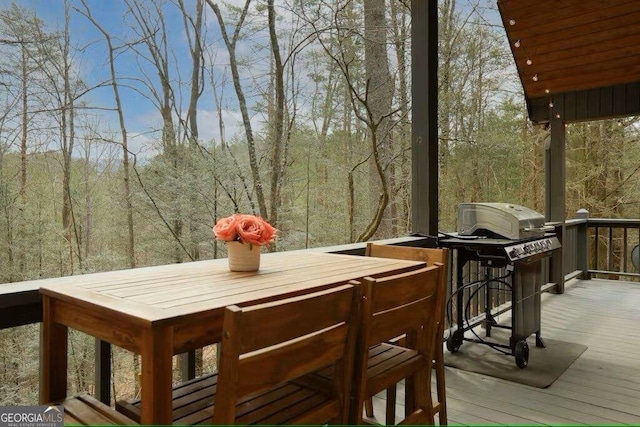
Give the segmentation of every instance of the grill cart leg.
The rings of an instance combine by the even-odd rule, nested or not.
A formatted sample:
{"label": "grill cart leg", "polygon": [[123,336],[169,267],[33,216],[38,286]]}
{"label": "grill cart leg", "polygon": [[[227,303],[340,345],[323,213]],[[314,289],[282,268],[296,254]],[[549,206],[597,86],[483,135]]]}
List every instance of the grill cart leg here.
{"label": "grill cart leg", "polygon": [[491,331],[492,327],[497,325],[497,322],[494,317],[491,313],[491,285],[490,287],[491,277],[490,269],[488,266],[485,271],[485,281],[486,285],[485,294],[485,337],[491,337]]}
{"label": "grill cart leg", "polygon": [[546,345],[543,340],[541,336],[540,330],[539,330],[537,331],[536,332],[536,347],[539,348],[546,348]]}

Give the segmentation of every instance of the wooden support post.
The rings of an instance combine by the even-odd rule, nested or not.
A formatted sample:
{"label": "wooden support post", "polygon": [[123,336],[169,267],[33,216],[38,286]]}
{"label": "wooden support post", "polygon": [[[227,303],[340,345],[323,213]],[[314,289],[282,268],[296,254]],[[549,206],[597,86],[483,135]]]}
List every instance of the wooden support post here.
{"label": "wooden support post", "polygon": [[438,135],[437,123],[438,103],[438,15],[437,0],[411,0],[412,27],[411,31],[412,43],[411,64],[412,86],[412,232],[437,237],[438,229]]}
{"label": "wooden support post", "polygon": [[141,424],[172,424],[172,381],[173,327],[157,327],[144,331],[143,344],[141,353],[142,359],[142,385],[141,408]]}
{"label": "wooden support post", "polygon": [[55,306],[53,301],[46,295],[43,298],[43,322],[41,326],[40,369],[41,376],[40,381],[40,404],[43,404],[64,399],[67,394],[67,370],[68,328],[61,324],[55,322]]}
{"label": "wooden support post", "polygon": [[591,279],[590,275],[588,271],[588,259],[589,255],[588,240],[588,228],[589,230],[588,222],[589,212],[585,209],[579,209],[576,213],[576,219],[584,219],[584,222],[577,227],[576,252],[577,250],[577,267],[581,272],[580,279]]}
{"label": "wooden support post", "polygon": [[[560,242],[563,243],[565,232],[566,204],[565,183],[566,179],[565,168],[565,145],[566,133],[565,124],[560,112],[564,111],[562,101],[558,100],[550,110],[550,140],[546,147],[545,158],[545,215],[547,221],[561,224],[556,228]],[[556,284],[555,292],[564,294],[564,272],[563,267],[566,249],[564,243],[562,248],[552,253],[551,266],[551,282]]]}
{"label": "wooden support post", "polygon": [[110,381],[111,379],[111,344],[96,338],[95,341],[95,398],[107,405],[110,405],[111,397]]}

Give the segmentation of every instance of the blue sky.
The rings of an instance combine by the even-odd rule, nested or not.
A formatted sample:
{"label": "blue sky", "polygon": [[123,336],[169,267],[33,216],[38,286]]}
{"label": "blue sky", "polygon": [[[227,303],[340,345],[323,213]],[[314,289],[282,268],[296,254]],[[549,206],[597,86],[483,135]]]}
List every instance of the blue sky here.
{"label": "blue sky", "polygon": [[[157,74],[151,66],[143,61],[138,61],[133,51],[129,50],[116,58],[116,70],[122,84],[120,88],[127,128],[133,151],[140,151],[153,142],[153,131],[160,128],[160,115],[150,100],[134,90],[126,88],[125,84],[134,85],[140,90],[146,91],[143,85],[129,78],[144,78],[141,69],[147,72],[154,85],[158,87]],[[90,21],[72,8],[71,15],[71,40],[77,50],[73,58],[75,68],[89,87],[110,79],[107,45],[103,36]],[[86,0],[94,18],[111,34],[114,47],[138,38],[131,27],[134,21],[131,17],[125,18],[127,7],[122,0]],[[170,72],[173,79],[178,79],[178,72],[182,81],[188,81],[191,71],[191,60],[181,14],[173,3],[167,2],[164,9],[173,64]],[[22,7],[35,11],[36,15],[44,21],[49,30],[64,29],[64,2],[60,0],[24,0],[16,3]],[[212,89],[207,75],[205,91],[199,101],[199,126],[201,135],[205,140],[218,139],[219,134]],[[215,72],[221,76],[228,64],[228,54],[220,38],[218,23],[205,4],[207,38],[209,45],[209,51],[217,58]],[[241,125],[235,94],[230,85],[224,90],[223,115],[225,119],[225,134],[228,139],[241,131]],[[115,107],[112,87],[94,89],[81,99],[91,105],[109,108]],[[115,112],[102,111],[92,113],[98,116],[102,125],[115,131],[119,129]],[[182,95],[175,94],[185,111],[188,100],[189,87],[182,84]],[[185,7],[195,13],[195,0],[185,0]],[[10,7],[11,1],[0,0],[0,8]],[[72,6],[84,9],[79,0],[72,0]],[[146,55],[147,48],[141,45],[137,48]],[[152,2],[145,2],[146,6],[153,7]],[[254,119],[259,123],[259,116]],[[175,82],[174,88],[180,86]]]}
{"label": "blue sky", "polygon": [[[143,84],[133,82],[130,78],[143,78],[142,72],[148,72],[153,85],[158,86],[157,75],[150,65],[136,60],[137,56],[131,50],[118,56],[115,64],[120,82],[126,122],[132,150],[146,156],[156,153],[152,146],[161,123],[159,113],[152,103],[143,95],[123,85],[132,84],[145,91]],[[106,42],[101,34],[90,21],[72,8],[83,8],[80,0],[71,0],[71,39],[77,50],[74,56],[74,67],[89,87],[110,79]],[[228,140],[235,135],[243,135],[237,100],[228,71],[228,53],[221,39],[218,23],[209,7],[205,5],[205,19],[207,50],[215,59],[214,73],[218,82],[226,75],[226,83],[222,108],[225,125],[225,135]],[[239,59],[247,62],[240,70],[245,92],[250,106],[260,99],[261,93],[267,85],[264,76],[268,71],[268,53],[256,45],[268,46],[268,35],[262,30],[251,34],[248,40],[240,42],[237,47]],[[184,26],[180,12],[175,4],[179,0],[165,0],[164,15],[167,23],[169,44],[173,61],[170,73],[173,79],[177,79],[179,71],[182,82],[187,82],[191,72],[191,63]],[[138,38],[131,28],[134,19],[125,17],[127,9],[124,0],[86,0],[94,18],[111,34],[115,47]],[[201,138],[207,141],[219,138],[218,122],[213,92],[207,75],[205,79],[205,90],[199,102],[199,125]],[[20,6],[34,11],[46,24],[49,30],[62,29],[64,25],[64,0],[22,0],[17,2]],[[107,108],[115,107],[111,86],[93,90],[81,99],[89,104]],[[102,111],[94,113],[102,126],[117,133],[119,128],[115,112]],[[499,19],[494,2],[488,10],[482,7],[477,11],[486,17],[492,24]],[[465,15],[471,13],[470,4],[475,4],[475,0],[459,1],[458,9]],[[183,83],[180,101],[184,112],[188,101],[189,86]],[[252,18],[253,22],[266,29],[265,12],[259,12]],[[287,14],[286,7],[280,7],[277,12],[283,19],[281,25],[285,28],[292,16]],[[252,115],[255,133],[263,120],[262,113]],[[184,0],[185,6],[195,14],[195,0]],[[304,69],[296,69],[297,78],[306,78],[308,71]],[[0,0],[0,9],[11,6],[10,0]],[[285,36],[282,36],[281,53],[286,55]],[[243,5],[245,0],[232,0],[225,2],[237,5]],[[154,3],[150,0],[144,0],[143,4],[153,8]],[[254,1],[252,8],[254,12],[257,5],[265,1]],[[145,46],[138,46],[142,53],[147,53]],[[480,0],[481,4],[489,4],[490,0]],[[275,5],[283,4],[286,0],[278,0]],[[219,2],[224,12],[224,2]],[[297,107],[304,109],[301,101]],[[176,89],[180,86],[174,83]]]}

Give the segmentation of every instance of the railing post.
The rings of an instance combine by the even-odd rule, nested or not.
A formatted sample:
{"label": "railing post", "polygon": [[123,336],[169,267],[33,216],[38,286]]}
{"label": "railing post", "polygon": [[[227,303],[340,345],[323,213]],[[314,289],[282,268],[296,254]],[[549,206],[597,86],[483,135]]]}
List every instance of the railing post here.
{"label": "railing post", "polygon": [[179,355],[181,378],[183,382],[196,378],[196,353],[195,349],[190,351]]}
{"label": "railing post", "polygon": [[111,394],[110,384],[111,376],[111,344],[96,338],[95,341],[95,398],[100,401],[110,406]]}
{"label": "railing post", "polygon": [[564,294],[564,275],[565,273],[563,269],[564,261],[564,257],[566,252],[565,243],[565,235],[566,229],[564,220],[563,222],[547,222],[546,225],[553,225],[555,234],[563,247],[552,251],[549,267],[549,277],[550,283],[555,283],[554,287],[550,289],[550,292],[556,294]]}
{"label": "railing post", "polygon": [[577,268],[582,272],[580,276],[581,279],[590,279],[588,260],[589,253],[588,246],[588,230],[589,228],[588,223],[589,211],[583,208],[576,211],[576,219],[584,219],[584,223],[578,224],[577,231],[576,246]]}

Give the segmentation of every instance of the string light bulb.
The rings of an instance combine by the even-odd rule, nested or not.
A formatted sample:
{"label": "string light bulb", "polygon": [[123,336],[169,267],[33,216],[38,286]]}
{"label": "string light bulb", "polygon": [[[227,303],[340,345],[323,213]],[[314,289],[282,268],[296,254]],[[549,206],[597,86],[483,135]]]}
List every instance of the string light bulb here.
{"label": "string light bulb", "polygon": [[555,116],[557,119],[561,119],[559,118],[561,117],[559,112],[558,113],[557,112]]}
{"label": "string light bulb", "polygon": [[538,74],[535,74],[532,78],[533,81],[536,82],[538,81]]}
{"label": "string light bulb", "polygon": [[550,92],[551,91],[547,88],[545,88],[545,94],[549,94]]}
{"label": "string light bulb", "polygon": [[549,108],[553,108],[554,105],[552,100],[551,102],[550,100],[549,104]]}
{"label": "string light bulb", "polygon": [[528,58],[527,57],[526,64],[530,66],[531,64],[532,66],[532,60]]}
{"label": "string light bulb", "polygon": [[510,25],[512,26],[516,24],[516,21],[514,19],[510,19],[509,22]]}
{"label": "string light bulb", "polygon": [[521,46],[521,41],[519,40],[517,40],[514,44],[515,47],[518,48]]}

